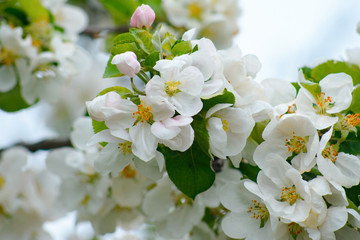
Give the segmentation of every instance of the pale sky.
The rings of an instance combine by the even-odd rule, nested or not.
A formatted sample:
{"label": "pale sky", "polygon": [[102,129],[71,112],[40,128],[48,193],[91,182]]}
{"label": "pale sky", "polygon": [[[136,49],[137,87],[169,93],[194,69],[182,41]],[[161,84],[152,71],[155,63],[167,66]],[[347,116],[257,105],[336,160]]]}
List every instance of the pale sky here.
{"label": "pale sky", "polygon": [[310,65],[316,62],[328,59],[344,59],[344,52],[346,48],[360,47],[360,36],[356,31],[357,22],[360,21],[360,0],[346,0],[346,1],[334,0],[240,0],[240,4],[243,11],[239,19],[240,32],[235,41],[240,47],[244,54],[253,54],[257,55],[262,63],[262,69],[258,76],[259,80],[270,77],[276,77],[291,81],[296,81],[297,69],[304,65]]}

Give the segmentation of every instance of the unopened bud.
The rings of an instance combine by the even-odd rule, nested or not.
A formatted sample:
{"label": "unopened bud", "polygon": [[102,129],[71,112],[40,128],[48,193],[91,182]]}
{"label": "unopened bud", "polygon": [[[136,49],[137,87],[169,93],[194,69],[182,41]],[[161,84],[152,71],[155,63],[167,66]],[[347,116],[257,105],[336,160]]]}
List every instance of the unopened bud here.
{"label": "unopened bud", "polygon": [[111,64],[112,64],[116,65],[119,71],[124,74],[130,77],[135,77],[135,76],[140,70],[140,64],[137,60],[137,57],[135,53],[130,51],[127,51],[127,52],[120,54],[114,56],[111,62]]}
{"label": "unopened bud", "polygon": [[132,15],[130,23],[131,27],[141,28],[145,26],[147,28],[149,28],[152,24],[154,21],[155,17],[155,13],[151,7],[147,5],[143,4],[142,5],[138,7]]}

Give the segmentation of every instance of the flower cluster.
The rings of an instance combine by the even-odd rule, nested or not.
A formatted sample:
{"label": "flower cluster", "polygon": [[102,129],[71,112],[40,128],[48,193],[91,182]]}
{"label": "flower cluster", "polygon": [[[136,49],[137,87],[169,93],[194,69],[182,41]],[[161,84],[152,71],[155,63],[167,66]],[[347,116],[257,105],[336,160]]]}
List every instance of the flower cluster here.
{"label": "flower cluster", "polygon": [[[84,71],[89,68],[88,64],[82,59],[88,59],[88,53],[74,43],[78,39],[78,35],[86,27],[88,20],[87,15],[79,8],[67,4],[63,1],[44,0],[44,1],[33,0],[31,1],[22,1],[4,4],[5,20],[0,23],[0,69],[1,79],[0,90],[7,102],[21,102],[19,106],[8,106],[3,104],[1,108],[7,111],[15,111],[33,104],[40,99],[50,103],[55,103],[60,98],[62,86],[65,85],[70,78]],[[72,24],[74,20],[77,24]]]}

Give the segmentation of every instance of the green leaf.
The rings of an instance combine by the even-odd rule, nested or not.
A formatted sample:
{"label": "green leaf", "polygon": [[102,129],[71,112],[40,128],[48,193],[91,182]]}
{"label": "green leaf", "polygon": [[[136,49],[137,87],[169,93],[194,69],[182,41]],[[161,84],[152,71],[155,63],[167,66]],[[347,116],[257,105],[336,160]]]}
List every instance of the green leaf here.
{"label": "green leaf", "polygon": [[355,88],[352,93],[352,100],[351,104],[347,110],[348,111],[352,111],[354,113],[360,113],[360,86],[359,86]]}
{"label": "green leaf", "polygon": [[4,16],[7,20],[9,23],[13,23],[14,25],[18,25],[22,26],[30,24],[29,23],[27,16],[23,10],[17,8],[11,7],[4,9]]}
{"label": "green leaf", "polygon": [[225,89],[220,93],[218,93],[213,95],[207,96],[202,98],[203,105],[203,109],[207,111],[208,110],[217,104],[224,103],[234,104],[235,102],[235,96],[230,92],[226,89]]}
{"label": "green leaf", "polygon": [[[354,132],[350,132],[347,137],[345,141],[343,141],[340,145],[339,152],[344,152],[349,154],[358,155],[360,154],[360,134],[355,134]],[[357,128],[357,132],[360,133],[360,127],[355,127]]]}
{"label": "green leaf", "polygon": [[192,43],[191,45],[190,41],[180,41],[173,45],[172,50],[173,55],[175,56],[179,56],[184,54],[191,53],[192,51]]}
{"label": "green leaf", "polygon": [[149,67],[152,69],[155,65],[156,63],[160,58],[160,53],[158,52],[154,52],[152,53],[146,57],[144,62],[143,63],[144,66]]}
{"label": "green leaf", "polygon": [[196,195],[210,188],[215,180],[215,173],[211,167],[211,161],[212,157],[209,153],[209,138],[204,119],[199,116],[194,118],[192,125],[195,132],[195,138],[192,146],[186,152],[173,151],[164,146],[160,147],[160,150],[165,156],[166,167],[169,177],[181,192],[194,199]]}
{"label": "green leaf", "polygon": [[120,73],[116,66],[117,65],[111,64],[112,59],[114,56],[112,55],[108,61],[107,66],[106,65],[105,71],[103,75],[103,78],[107,78],[118,77],[125,75],[121,73]]}
{"label": "green leaf", "polygon": [[113,46],[110,51],[111,54],[114,55],[120,54],[125,52],[130,51],[134,52],[137,56],[139,59],[139,57],[141,58],[146,55],[144,54],[140,51],[139,50],[135,42],[131,42],[133,43],[124,43],[113,45]]}
{"label": "green leaf", "polygon": [[265,140],[262,138],[262,134],[265,128],[269,122],[270,121],[264,120],[266,121],[258,122],[256,123],[250,135],[251,138],[258,144],[262,143]]}
{"label": "green leaf", "polygon": [[319,82],[321,80],[329,74],[335,73],[339,73],[343,72],[351,76],[353,80],[353,84],[354,86],[358,84],[360,84],[360,70],[358,66],[354,64],[352,64],[345,62],[330,60],[315,67],[311,72],[311,78],[315,81]]}
{"label": "green leaf", "polygon": [[296,91],[296,93],[298,93],[300,89],[300,85],[296,82],[291,82],[291,84],[295,87]]}
{"label": "green leaf", "polygon": [[8,112],[13,112],[29,107],[30,105],[26,103],[24,99],[22,97],[19,82],[13,89],[7,92],[0,92],[0,109],[1,109]]}
{"label": "green leaf", "polygon": [[345,190],[347,198],[351,200],[353,204],[357,205],[355,206],[360,206],[360,198],[359,200],[360,192],[360,185],[355,185],[357,186],[354,186],[350,188],[345,188]]}
{"label": "green leaf", "polygon": [[29,17],[32,23],[33,22],[44,21],[49,22],[49,14],[48,10],[44,7],[43,6],[39,0],[18,0],[22,8]]}
{"label": "green leaf", "polygon": [[302,71],[304,75],[305,79],[312,80],[311,78],[311,74],[312,68],[306,67],[307,66],[303,67],[299,70],[303,70]]}
{"label": "green leaf", "polygon": [[133,0],[99,0],[105,8],[109,11],[112,16],[115,23],[119,24],[123,24],[127,23],[127,25],[130,21],[130,19],[135,10],[138,5],[137,1]]}
{"label": "green leaf", "polygon": [[260,168],[256,166],[253,166],[247,163],[241,162],[240,166],[240,170],[242,174],[246,176],[248,178],[255,182],[256,182],[258,173],[260,170]]}
{"label": "green leaf", "polygon": [[129,31],[135,38],[141,50],[142,49],[146,54],[150,54],[154,49],[152,43],[152,37],[150,33],[148,31],[140,29],[132,28]]}
{"label": "green leaf", "polygon": [[169,177],[179,190],[188,196],[194,199],[196,196],[198,194],[205,191],[211,187],[215,179],[215,172],[211,169],[210,164],[211,159],[207,154],[202,151],[198,144],[199,143],[194,142],[192,146],[186,152],[172,151],[165,147],[161,148],[161,152],[163,153],[165,157],[166,167]]}
{"label": "green leaf", "polygon": [[114,46],[118,44],[129,43],[136,42],[136,38],[130,33],[128,32],[126,33],[122,33],[116,36],[113,40],[113,44]]}
{"label": "green leaf", "polygon": [[313,83],[308,81],[308,82],[304,83],[306,82],[301,82],[300,85],[306,89],[315,97],[320,94],[321,94],[321,89],[318,83]]}

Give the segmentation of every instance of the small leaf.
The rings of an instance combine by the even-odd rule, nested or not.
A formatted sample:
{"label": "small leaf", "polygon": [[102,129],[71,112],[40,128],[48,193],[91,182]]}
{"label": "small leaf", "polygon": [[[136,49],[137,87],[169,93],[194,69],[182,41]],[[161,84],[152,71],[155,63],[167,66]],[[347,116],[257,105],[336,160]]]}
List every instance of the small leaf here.
{"label": "small leaf", "polygon": [[300,88],[300,85],[296,82],[291,82],[291,84],[295,87],[296,91],[297,94]]}
{"label": "small leaf", "polygon": [[142,55],[138,49],[138,48],[135,42],[131,42],[133,43],[124,43],[113,45],[113,46],[110,51],[111,54],[114,55],[120,54],[129,51],[133,52],[138,56],[142,56]]}
{"label": "small leaf", "polygon": [[128,32],[126,33],[122,33],[117,35],[113,40],[113,45],[121,44],[125,43],[129,43],[136,42],[136,38],[130,33]]}
{"label": "small leaf", "polygon": [[305,83],[306,82],[301,82],[300,85],[310,92],[314,97],[315,97],[320,94],[321,94],[321,89],[318,83],[307,82]]}
{"label": "small leaf", "polygon": [[256,123],[250,135],[251,138],[258,144],[262,143],[265,140],[262,138],[262,134],[265,128],[269,122],[270,121],[264,120],[266,121],[258,122]]}
{"label": "small leaf", "polygon": [[32,23],[33,22],[37,22],[42,21],[49,22],[49,13],[47,9],[43,6],[39,0],[18,0],[22,8],[29,17]]}
{"label": "small leaf", "polygon": [[351,104],[347,110],[348,111],[350,111],[354,113],[360,113],[360,86],[359,86],[355,88],[352,93],[352,100]]}
{"label": "small leaf", "polygon": [[143,63],[144,66],[149,67],[152,69],[155,65],[156,63],[160,58],[160,53],[158,52],[154,52],[152,53],[146,57],[144,62]]}
{"label": "small leaf", "polygon": [[307,66],[301,68],[301,69],[304,75],[305,79],[312,80],[311,78],[311,74],[312,68],[306,67]]}
{"label": "small leaf", "polygon": [[0,109],[1,109],[8,112],[13,112],[26,108],[30,106],[22,97],[21,93],[21,89],[19,83],[17,83],[17,85],[11,90],[7,92],[0,92]]}
{"label": "small leaf", "polygon": [[339,73],[343,72],[351,76],[353,80],[353,84],[354,86],[358,84],[360,84],[360,70],[358,66],[354,64],[352,64],[345,62],[330,60],[315,67],[311,72],[311,77],[314,81],[318,82],[328,75],[329,74],[335,73]]}
{"label": "small leaf", "polygon": [[108,78],[124,76],[124,74],[120,73],[118,69],[115,65],[111,63],[112,59],[114,56],[112,55],[108,61],[107,65],[105,69],[105,71],[103,75],[103,78]]}
{"label": "small leaf", "polygon": [[[340,145],[339,152],[344,152],[349,154],[358,155],[360,154],[360,134],[355,134],[354,132],[350,132],[347,137],[345,141],[343,141]],[[360,133],[360,127],[356,127],[357,129],[357,133]]]}
{"label": "small leaf", "polygon": [[257,181],[257,176],[260,170],[260,168],[256,166],[253,166],[247,163],[241,162],[240,164],[240,168],[239,168],[242,174],[246,176],[248,178],[255,182]]}
{"label": "small leaf", "polygon": [[152,37],[150,33],[148,31],[140,29],[132,28],[128,31],[135,37],[136,41],[141,49],[147,54],[150,54],[154,49],[152,43]]}
{"label": "small leaf", "polygon": [[184,54],[191,53],[192,51],[192,45],[190,41],[180,41],[173,45],[172,50],[173,55],[175,56],[179,56]]}
{"label": "small leaf", "polygon": [[226,89],[225,89],[220,93],[218,93],[213,95],[207,96],[202,98],[203,105],[203,109],[207,111],[208,110],[217,104],[223,103],[227,103],[234,104],[235,102],[235,96],[230,92]]}
{"label": "small leaf", "polygon": [[358,207],[360,206],[360,202],[359,198],[360,194],[360,185],[355,185],[357,186],[354,186],[350,188],[345,188],[345,190],[347,198],[351,200],[353,204],[354,204]]}

